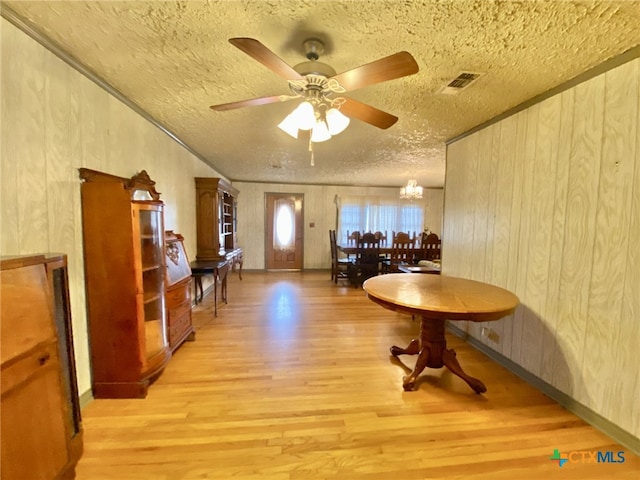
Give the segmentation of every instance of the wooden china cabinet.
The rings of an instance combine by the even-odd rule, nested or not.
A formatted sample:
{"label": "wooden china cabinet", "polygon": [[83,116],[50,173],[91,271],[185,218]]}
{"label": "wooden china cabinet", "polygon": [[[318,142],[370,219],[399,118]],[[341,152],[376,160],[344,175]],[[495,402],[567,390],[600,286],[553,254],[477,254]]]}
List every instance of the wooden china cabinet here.
{"label": "wooden china cabinet", "polygon": [[144,398],[151,382],[161,374],[171,355],[167,339],[165,300],[165,266],[163,203],[154,187],[155,183],[144,170],[129,179],[82,168],[78,170],[82,181],[82,206],[87,307],[90,339],[93,395],[97,398]]}
{"label": "wooden china cabinet", "polygon": [[75,366],[66,255],[60,254],[1,257],[0,286],[0,339],[1,375],[2,379],[1,408],[1,480],[28,479],[74,479],[75,467],[83,451],[83,436]]}
{"label": "wooden china cabinet", "polygon": [[196,189],[197,246],[196,261],[218,261],[226,258],[234,269],[238,268],[240,279],[243,260],[243,250],[238,246],[237,235],[237,204],[238,190],[221,178],[195,177]]}
{"label": "wooden china cabinet", "polygon": [[165,247],[167,271],[165,300],[167,313],[167,327],[169,347],[173,353],[185,340],[194,341],[195,333],[192,323],[191,310],[191,271],[188,258],[184,249],[183,236],[172,231],[165,231]]}

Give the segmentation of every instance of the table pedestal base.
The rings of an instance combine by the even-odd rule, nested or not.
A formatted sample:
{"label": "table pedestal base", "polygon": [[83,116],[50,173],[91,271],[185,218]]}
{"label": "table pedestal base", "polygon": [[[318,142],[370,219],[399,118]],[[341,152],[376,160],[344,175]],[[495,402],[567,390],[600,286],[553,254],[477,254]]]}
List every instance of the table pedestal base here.
{"label": "table pedestal base", "polygon": [[419,355],[415,366],[411,374],[403,378],[403,387],[406,392],[414,389],[416,380],[425,367],[438,368],[446,367],[454,374],[461,378],[477,393],[486,392],[486,387],[480,380],[469,376],[463,370],[458,362],[454,349],[446,349],[445,328],[445,320],[422,317],[420,340],[414,339],[405,349],[395,346],[390,347],[391,355],[396,356],[404,354],[413,355]]}

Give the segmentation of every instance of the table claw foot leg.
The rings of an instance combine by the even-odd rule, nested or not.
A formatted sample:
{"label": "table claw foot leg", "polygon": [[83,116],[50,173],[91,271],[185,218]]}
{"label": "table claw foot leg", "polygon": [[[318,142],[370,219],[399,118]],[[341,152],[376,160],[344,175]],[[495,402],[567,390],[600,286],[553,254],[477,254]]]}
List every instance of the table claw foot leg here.
{"label": "table claw foot leg", "polygon": [[398,347],[393,345],[390,349],[391,354],[394,356],[403,355],[401,354],[415,355],[420,353],[420,344],[419,340],[415,339],[410,342],[410,344],[405,348]]}
{"label": "table claw foot leg", "polygon": [[470,376],[465,373],[457,360],[455,350],[444,349],[442,353],[443,364],[453,373],[461,378],[478,394],[486,392],[486,386],[478,379]]}
{"label": "table claw foot leg", "polygon": [[415,386],[415,379],[412,374],[411,376],[407,376],[403,377],[403,390],[406,391],[413,391]]}
{"label": "table claw foot leg", "polygon": [[417,378],[424,369],[429,363],[431,358],[431,352],[428,346],[424,346],[420,352],[414,368],[410,375],[403,377],[403,389],[406,391],[410,391],[414,389]]}

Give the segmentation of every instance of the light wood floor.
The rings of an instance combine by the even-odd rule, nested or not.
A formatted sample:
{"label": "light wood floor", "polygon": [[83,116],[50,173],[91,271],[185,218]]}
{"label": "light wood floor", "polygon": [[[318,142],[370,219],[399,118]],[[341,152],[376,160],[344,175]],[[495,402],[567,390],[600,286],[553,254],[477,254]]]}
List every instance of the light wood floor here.
{"label": "light wood floor", "polygon": [[[83,411],[86,450],[77,468],[77,479],[133,480],[234,479],[311,480],[514,479],[639,479],[640,459],[453,335],[447,334],[449,346],[455,348],[464,370],[485,382],[488,392],[478,396],[462,380],[445,371],[426,369],[420,378],[418,391],[402,391],[403,366],[390,358],[389,347],[393,344],[404,346],[418,333],[418,321],[386,310],[366,299],[363,290],[331,283],[328,272],[300,273],[246,273],[242,282],[235,276],[229,280],[229,303],[219,308],[219,317],[213,318],[212,294],[192,311],[198,337],[180,348],[144,400],[93,400]],[[625,462],[617,464],[580,462],[560,465],[549,458],[557,448],[561,453],[603,451],[624,452]],[[411,367],[415,357],[403,357],[405,364]]]}

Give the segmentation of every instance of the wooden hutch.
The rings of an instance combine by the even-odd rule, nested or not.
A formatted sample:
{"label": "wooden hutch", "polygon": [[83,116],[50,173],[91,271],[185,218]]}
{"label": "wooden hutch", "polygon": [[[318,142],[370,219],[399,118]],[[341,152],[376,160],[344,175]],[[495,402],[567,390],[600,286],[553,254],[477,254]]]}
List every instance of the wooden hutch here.
{"label": "wooden hutch", "polygon": [[63,253],[1,258],[0,349],[2,377],[1,407],[1,451],[2,479],[74,479],[76,465],[82,453],[83,445],[80,406],[77,387],[67,269],[67,257]]}
{"label": "wooden hutch", "polygon": [[195,177],[196,191],[197,245],[196,261],[216,261],[227,259],[233,269],[238,268],[240,279],[243,260],[243,250],[238,246],[237,237],[237,204],[238,190],[233,187],[221,178],[211,178]]}
{"label": "wooden hutch", "polygon": [[171,356],[167,338],[165,302],[165,263],[163,203],[154,187],[155,183],[144,170],[129,179],[82,168],[78,171],[83,182],[81,187],[87,308],[90,339],[93,395],[97,398],[145,398],[150,383],[160,375]]}

